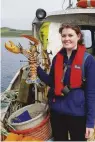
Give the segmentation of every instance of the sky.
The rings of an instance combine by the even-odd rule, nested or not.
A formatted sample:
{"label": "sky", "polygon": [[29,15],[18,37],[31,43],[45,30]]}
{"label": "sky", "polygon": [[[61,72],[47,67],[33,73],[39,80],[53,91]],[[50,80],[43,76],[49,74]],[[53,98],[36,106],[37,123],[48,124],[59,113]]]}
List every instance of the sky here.
{"label": "sky", "polygon": [[62,9],[62,6],[63,0],[1,0],[1,26],[3,27],[7,27],[19,29],[27,29],[25,30],[31,29],[31,25],[32,21],[35,17],[36,10],[39,8],[42,8],[46,10],[46,12],[50,12]]}
{"label": "sky", "polygon": [[[41,8],[45,9],[46,12],[50,12],[60,10],[62,10],[62,6],[64,2],[65,1],[64,9],[69,1],[69,0],[0,0],[1,4],[1,27],[8,27],[17,29],[30,30],[31,28],[31,24],[33,20],[35,17],[36,10],[39,8]],[[77,0],[71,0],[73,3]]]}

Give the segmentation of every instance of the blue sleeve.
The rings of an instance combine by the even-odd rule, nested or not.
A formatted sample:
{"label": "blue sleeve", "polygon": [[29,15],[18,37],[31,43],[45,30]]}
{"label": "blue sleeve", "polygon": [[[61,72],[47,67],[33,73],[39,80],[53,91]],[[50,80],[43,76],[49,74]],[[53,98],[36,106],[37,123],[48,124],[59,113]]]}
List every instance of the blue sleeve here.
{"label": "blue sleeve", "polygon": [[56,59],[53,59],[51,69],[50,68],[50,73],[48,74],[39,66],[37,69],[37,73],[39,78],[47,85],[50,87],[54,87],[54,60]]}
{"label": "blue sleeve", "polygon": [[90,128],[94,128],[95,118],[95,60],[92,55],[89,55],[86,60],[85,65],[86,82],[85,94],[86,98],[86,111],[87,109],[86,116],[87,120],[86,123],[86,127]]}

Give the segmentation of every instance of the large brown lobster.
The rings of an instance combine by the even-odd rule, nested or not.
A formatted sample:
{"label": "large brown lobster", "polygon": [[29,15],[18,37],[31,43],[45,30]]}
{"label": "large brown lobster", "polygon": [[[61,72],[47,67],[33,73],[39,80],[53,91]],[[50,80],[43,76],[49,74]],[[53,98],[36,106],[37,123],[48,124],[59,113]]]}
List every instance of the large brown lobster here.
{"label": "large brown lobster", "polygon": [[[9,51],[13,53],[17,54],[21,53],[22,54],[26,57],[28,58],[29,65],[30,71],[29,72],[29,76],[26,81],[29,85],[30,84],[34,83],[38,84],[40,80],[39,79],[37,76],[37,68],[38,62],[39,62],[37,58],[39,53],[38,54],[37,47],[37,46],[39,43],[37,39],[31,36],[27,35],[22,35],[22,37],[25,37],[32,41],[31,43],[30,41],[31,47],[31,49],[29,50],[24,49],[20,43],[19,44],[17,47],[12,41],[9,41],[9,45],[8,43],[5,43],[5,48]],[[34,58],[35,61],[32,65],[32,60]]]}

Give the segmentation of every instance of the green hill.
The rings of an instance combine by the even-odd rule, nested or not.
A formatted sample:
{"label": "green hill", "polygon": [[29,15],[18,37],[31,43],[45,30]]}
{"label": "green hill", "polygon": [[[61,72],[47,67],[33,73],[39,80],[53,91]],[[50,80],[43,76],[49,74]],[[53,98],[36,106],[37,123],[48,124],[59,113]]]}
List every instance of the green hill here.
{"label": "green hill", "polygon": [[21,37],[19,36],[23,34],[32,35],[32,31],[30,30],[21,30],[13,29],[6,27],[2,27],[1,29],[0,27],[1,37]]}

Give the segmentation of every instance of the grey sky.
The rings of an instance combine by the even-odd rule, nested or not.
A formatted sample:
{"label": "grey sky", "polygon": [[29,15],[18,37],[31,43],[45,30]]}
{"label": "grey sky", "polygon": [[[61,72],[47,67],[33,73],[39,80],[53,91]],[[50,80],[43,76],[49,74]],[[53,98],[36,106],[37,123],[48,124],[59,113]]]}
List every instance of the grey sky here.
{"label": "grey sky", "polygon": [[[1,2],[1,26],[5,27],[3,26],[19,29],[31,29],[31,25],[33,18],[34,20],[36,10],[39,8],[42,8],[46,10],[46,12],[50,12],[60,10],[62,10],[62,7],[66,8],[67,6],[68,8],[69,1],[70,0],[0,0]],[[77,0],[71,0],[71,2],[73,5],[75,7]],[[64,1],[66,3],[63,5]]]}
{"label": "grey sky", "polygon": [[43,8],[44,9],[48,12],[54,11],[62,9],[62,4],[63,0],[1,0],[1,26],[5,26],[18,29],[31,29],[31,25],[33,18],[34,20],[36,10],[39,8]]}

